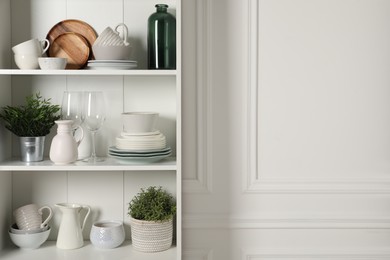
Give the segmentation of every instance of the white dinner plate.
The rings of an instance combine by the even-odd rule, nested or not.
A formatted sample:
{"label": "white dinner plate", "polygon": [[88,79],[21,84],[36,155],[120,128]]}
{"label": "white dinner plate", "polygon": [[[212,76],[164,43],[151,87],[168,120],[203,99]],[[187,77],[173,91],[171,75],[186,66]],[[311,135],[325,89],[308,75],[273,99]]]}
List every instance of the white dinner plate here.
{"label": "white dinner plate", "polygon": [[88,63],[97,63],[95,64],[104,63],[122,63],[120,64],[127,63],[125,64],[129,63],[132,64],[137,63],[137,61],[127,60],[89,60]]}
{"label": "white dinner plate", "polygon": [[158,153],[162,153],[166,152],[171,151],[171,149],[170,147],[166,147],[161,149],[156,149],[140,150],[136,150],[120,149],[114,146],[110,146],[112,147],[109,147],[109,151],[123,154],[141,154]]}
{"label": "white dinner plate", "polygon": [[149,132],[145,132],[133,133],[121,132],[121,136],[123,137],[132,136],[152,136],[156,135],[161,134],[159,130],[155,130],[157,131]]}
{"label": "white dinner plate", "polygon": [[118,160],[119,162],[124,163],[133,163],[137,164],[142,163],[152,163],[160,161],[165,158],[169,157],[170,156],[170,152],[169,154],[156,156],[144,157],[124,157],[113,155],[109,155],[112,157]]}

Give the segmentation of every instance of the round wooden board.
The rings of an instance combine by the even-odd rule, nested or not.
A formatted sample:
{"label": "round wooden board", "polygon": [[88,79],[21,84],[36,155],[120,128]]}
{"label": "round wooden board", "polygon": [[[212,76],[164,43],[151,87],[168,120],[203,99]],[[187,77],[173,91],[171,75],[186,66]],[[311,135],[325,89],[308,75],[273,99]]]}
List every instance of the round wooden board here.
{"label": "round wooden board", "polygon": [[57,37],[64,33],[68,32],[72,32],[80,34],[87,40],[91,48],[97,37],[97,33],[95,31],[90,25],[83,21],[74,19],[67,19],[69,20],[64,20],[58,23],[52,27],[48,33],[46,38],[52,43]]}
{"label": "round wooden board", "polygon": [[77,33],[70,32],[66,32],[58,36],[52,43],[49,49],[49,53],[48,53],[50,57],[60,57],[67,58],[67,64],[66,69],[80,69],[84,67],[88,61],[90,53],[90,48],[88,43],[86,39],[81,35]]}

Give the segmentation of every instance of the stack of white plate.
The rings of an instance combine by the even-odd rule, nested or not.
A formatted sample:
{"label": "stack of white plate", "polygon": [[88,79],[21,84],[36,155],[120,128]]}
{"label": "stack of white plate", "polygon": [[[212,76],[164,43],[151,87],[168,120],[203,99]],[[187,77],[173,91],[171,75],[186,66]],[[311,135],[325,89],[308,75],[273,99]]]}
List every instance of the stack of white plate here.
{"label": "stack of white plate", "polygon": [[138,65],[136,61],[126,60],[89,60],[88,63],[87,67],[88,69],[99,70],[107,69],[116,70],[121,70],[136,69]]}
{"label": "stack of white plate", "polygon": [[116,138],[116,145],[109,148],[109,155],[115,158],[123,161],[140,162],[155,162],[167,157],[171,155],[171,148],[166,146],[166,137],[159,130],[152,132],[130,133],[122,132],[121,135]]}

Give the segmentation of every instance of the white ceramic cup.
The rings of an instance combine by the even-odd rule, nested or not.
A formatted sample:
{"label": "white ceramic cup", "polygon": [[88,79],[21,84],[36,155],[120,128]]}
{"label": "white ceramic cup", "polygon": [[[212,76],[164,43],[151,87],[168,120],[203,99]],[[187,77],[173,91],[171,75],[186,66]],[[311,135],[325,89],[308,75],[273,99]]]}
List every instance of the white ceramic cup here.
{"label": "white ceramic cup", "polygon": [[[15,218],[16,223],[19,229],[24,230],[30,230],[39,229],[45,227],[48,223],[52,217],[52,209],[48,206],[39,207],[38,205],[34,204],[28,204],[14,210],[13,214]],[[42,220],[43,209],[47,209],[49,213],[48,217],[43,221]]]}
{"label": "white ceramic cup", "polygon": [[14,57],[15,63],[19,69],[27,69],[25,70],[38,69],[39,67],[38,56],[34,54],[24,54],[26,55],[19,54],[15,54]]}
{"label": "white ceramic cup", "polygon": [[12,48],[12,50],[14,54],[21,55],[36,55],[37,57],[41,57],[48,49],[50,45],[50,42],[46,39],[42,41],[39,40],[34,38],[24,42],[20,43]]}
{"label": "white ceramic cup", "polygon": [[109,249],[115,248],[119,246],[123,243],[125,238],[125,234],[123,224],[121,221],[101,221],[93,224],[90,234],[90,240],[93,245],[98,248]]}

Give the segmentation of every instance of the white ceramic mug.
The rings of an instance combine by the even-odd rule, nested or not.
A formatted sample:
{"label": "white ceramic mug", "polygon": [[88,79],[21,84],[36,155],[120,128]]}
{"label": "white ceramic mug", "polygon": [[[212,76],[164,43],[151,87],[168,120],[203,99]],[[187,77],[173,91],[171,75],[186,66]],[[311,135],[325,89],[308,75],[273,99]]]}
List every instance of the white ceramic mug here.
{"label": "white ceramic mug", "polygon": [[[19,229],[24,230],[32,230],[42,228],[46,226],[52,217],[52,209],[48,206],[44,206],[39,208],[39,206],[35,204],[28,204],[14,210],[13,214],[15,218],[16,223]],[[47,209],[49,213],[48,217],[43,221],[42,220],[43,209]]]}
{"label": "white ceramic mug", "polygon": [[37,57],[41,57],[48,49],[50,45],[50,42],[46,39],[42,41],[39,40],[35,38],[21,43],[11,48],[15,55],[36,55]]}

